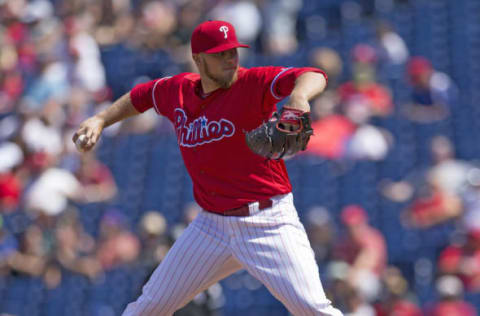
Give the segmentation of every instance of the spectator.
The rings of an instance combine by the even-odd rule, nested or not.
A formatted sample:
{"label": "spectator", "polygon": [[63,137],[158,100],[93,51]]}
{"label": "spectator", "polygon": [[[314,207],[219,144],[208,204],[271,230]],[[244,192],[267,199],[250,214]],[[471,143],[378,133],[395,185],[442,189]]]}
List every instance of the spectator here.
{"label": "spectator", "polygon": [[388,88],[376,82],[375,74],[375,68],[378,58],[375,49],[371,46],[364,44],[358,44],[352,49],[353,67],[353,80],[346,82],[340,86],[338,92],[340,97],[340,101],[346,112],[351,111],[355,111],[356,115],[351,116],[354,120],[362,122],[366,121],[372,116],[387,116],[392,112],[393,108],[392,97]]}
{"label": "spectator", "polygon": [[348,309],[348,294],[351,290],[351,286],[348,282],[348,276],[350,268],[349,264],[343,261],[332,260],[327,265],[326,273],[328,282],[328,286],[326,288],[327,297],[341,310],[344,311]]}
{"label": "spectator", "polygon": [[20,147],[13,142],[2,142],[0,145],[0,157],[2,157],[0,163],[0,212],[10,212],[15,210],[19,204],[23,188],[23,184],[18,174],[18,166],[24,161],[23,153]]}
{"label": "spectator", "polygon": [[140,239],[142,243],[142,248],[141,259],[142,263],[152,270],[163,260],[172,243],[168,235],[167,223],[165,218],[159,211],[152,210],[145,213],[140,220],[139,227],[140,235]]}
{"label": "spectator", "polygon": [[419,170],[412,173],[412,175],[403,181],[395,182],[385,181],[382,185],[382,193],[387,197],[398,202],[406,201],[411,199],[411,203],[404,214],[407,224],[417,227],[421,227],[426,228],[446,221],[461,215],[462,209],[460,194],[462,190],[467,182],[467,176],[473,165],[455,158],[453,146],[446,136],[436,136],[431,140],[430,150],[432,154],[433,165],[425,170]]}
{"label": "spectator", "polygon": [[378,54],[380,57],[380,63],[383,64],[394,65],[392,66],[404,65],[407,61],[409,56],[409,52],[406,44],[402,38],[394,31],[392,27],[388,22],[384,21],[380,21],[377,25],[376,32],[378,43]]}
{"label": "spectator", "polygon": [[416,56],[411,58],[407,68],[409,79],[413,89],[412,96],[412,102],[405,105],[403,109],[406,117],[414,122],[423,123],[429,123],[444,120],[450,113],[452,108],[456,106],[457,98],[457,89],[450,78],[444,73],[439,72],[435,70],[429,60],[423,57]]}
{"label": "spectator", "polygon": [[59,218],[55,230],[55,256],[56,260],[62,267],[94,279],[100,275],[102,271],[100,263],[94,256],[95,244],[95,240],[90,236],[85,233],[82,225],[78,218],[77,210],[73,210],[63,213]]}
{"label": "spectator", "polygon": [[67,30],[69,51],[75,63],[73,73],[73,80],[77,81],[79,87],[83,88],[92,93],[98,92],[102,90],[106,84],[105,71],[100,59],[100,52],[98,44],[89,32],[93,26],[91,17],[86,14],[73,18],[66,29]]}
{"label": "spectator", "polygon": [[309,57],[312,67],[317,67],[325,71],[328,76],[328,85],[327,90],[336,89],[339,83],[340,77],[342,74],[343,68],[343,64],[342,60],[340,56],[335,50],[325,47],[317,47],[312,50]]}
{"label": "spectator", "polygon": [[346,237],[339,240],[335,246],[333,258],[347,262],[350,266],[347,282],[354,288],[358,290],[360,294],[369,301],[374,300],[379,293],[380,289],[380,278],[386,267],[387,261],[387,252],[385,240],[381,232],[368,224],[368,217],[364,209],[357,205],[349,205],[344,207],[341,213],[342,222],[346,228]]}
{"label": "spectator", "polygon": [[347,312],[343,315],[348,316],[376,316],[375,310],[355,288],[351,288],[347,293],[347,307],[348,305]]}
{"label": "spectator", "polygon": [[401,271],[395,267],[391,266],[387,268],[382,276],[383,286],[383,290],[379,301],[376,305],[377,316],[386,316],[390,315],[401,316],[422,316],[423,314],[421,310],[417,305],[415,296],[409,290],[408,282],[402,275]]}
{"label": "spectator", "polygon": [[457,278],[453,276],[441,276],[436,283],[436,290],[439,296],[439,301],[434,303],[429,307],[427,309],[426,316],[476,316],[477,312],[473,306],[467,302],[463,300],[463,287],[461,281]]}
{"label": "spectator", "polygon": [[264,52],[268,55],[285,55],[292,54],[297,49],[298,45],[296,34],[296,24],[298,12],[301,7],[303,0],[281,0],[277,1],[268,1],[262,2],[261,8],[264,15],[264,23],[263,28],[264,32],[263,37]]}
{"label": "spectator", "polygon": [[253,44],[257,38],[261,30],[262,22],[260,12],[255,2],[246,0],[236,1],[229,0],[225,1],[220,1],[212,10],[209,15],[211,16],[213,20],[221,20],[228,21],[235,27],[238,40],[243,43],[249,44]]}
{"label": "spectator", "polygon": [[0,277],[4,277],[9,274],[10,270],[10,264],[13,258],[16,254],[18,250],[18,243],[14,236],[6,230],[3,224],[3,219],[0,215]]}
{"label": "spectator", "polygon": [[[337,95],[332,92],[323,94],[315,101],[313,111],[317,120],[311,126],[322,133],[313,133],[307,152],[327,158],[336,160],[340,159],[353,160],[380,160],[385,157],[392,142],[392,138],[389,132],[384,129],[375,126],[369,123],[370,119],[375,116],[383,117],[389,115],[393,107],[390,91],[374,81],[375,65],[377,57],[373,47],[359,43],[352,51],[354,62],[354,79],[341,85],[337,90]],[[318,112],[317,108],[323,108],[322,113]],[[328,108],[331,112],[324,112]]]}
{"label": "spectator", "polygon": [[311,124],[313,129],[320,132],[316,133],[312,136],[306,151],[307,154],[317,155],[329,159],[339,161],[345,160],[349,161],[364,160],[371,160],[376,161],[384,159],[393,143],[391,134],[386,130],[364,122],[356,122],[360,117],[356,111],[343,112],[344,108],[337,108],[338,97],[335,92],[328,91],[315,100],[312,109],[315,121]]}
{"label": "spectator", "polygon": [[312,127],[315,131],[323,131],[320,133],[314,133],[311,138],[305,153],[323,157],[327,159],[338,160],[344,159],[347,155],[347,146],[354,134],[356,128],[356,124],[350,120],[338,110],[338,95],[333,91],[327,91],[314,101],[312,105],[313,120]]}
{"label": "spectator", "polygon": [[317,205],[309,210],[306,215],[306,223],[305,228],[310,241],[311,246],[315,254],[315,258],[318,263],[324,262],[330,258],[333,244],[334,236],[333,224],[329,214],[328,210]]}
{"label": "spectator", "polygon": [[56,216],[65,210],[69,204],[69,200],[73,200],[82,201],[84,196],[81,184],[73,174],[66,170],[57,167],[56,164],[58,157],[46,155],[44,164],[41,169],[39,177],[34,181],[25,194],[25,208],[34,217],[40,214],[51,216]]}
{"label": "spectator", "polygon": [[480,231],[480,171],[476,166],[468,170],[467,177],[467,182],[460,192],[460,196],[462,201],[461,228],[465,230],[466,232],[471,231]]}
{"label": "spectator", "polygon": [[95,202],[104,202],[112,199],[117,194],[117,189],[115,181],[108,167],[102,163],[91,153],[86,153],[81,155],[78,168],[75,173],[76,178],[82,186],[82,190],[84,194],[85,201],[90,203]]}
{"label": "spectator", "polygon": [[37,224],[33,224],[26,229],[22,234],[19,245],[18,250],[13,253],[8,259],[10,268],[17,273],[36,277],[41,276],[45,273],[52,254],[51,246],[47,240],[49,234],[49,230],[45,229],[41,226]]}
{"label": "spectator", "polygon": [[128,222],[123,214],[116,210],[112,209],[107,211],[101,219],[100,228],[99,244],[96,253],[97,258],[101,264],[104,270],[109,270],[124,264],[132,264],[138,257],[140,253],[140,242],[137,236],[136,236],[127,229]]}
{"label": "spectator", "polygon": [[10,172],[0,173],[0,208],[1,212],[7,213],[12,212],[16,209],[19,203],[22,190],[22,185],[20,180],[14,173]]}
{"label": "spectator", "polygon": [[465,288],[467,291],[480,292],[480,231],[468,231],[465,241],[457,244],[450,245],[441,252],[438,262],[438,270],[443,274],[455,275],[459,277],[463,284],[462,288]]}

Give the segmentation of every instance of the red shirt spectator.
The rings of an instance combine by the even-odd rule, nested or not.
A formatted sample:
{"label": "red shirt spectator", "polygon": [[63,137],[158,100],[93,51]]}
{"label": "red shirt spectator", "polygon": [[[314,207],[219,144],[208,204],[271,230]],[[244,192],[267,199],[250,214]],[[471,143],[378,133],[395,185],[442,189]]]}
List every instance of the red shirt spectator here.
{"label": "red shirt spectator", "polygon": [[445,301],[437,303],[431,310],[431,311],[427,313],[427,316],[476,316],[477,314],[475,307],[468,303],[464,301],[458,300],[453,300],[451,301]]}
{"label": "red shirt spectator", "polygon": [[341,215],[343,223],[346,225],[348,232],[348,237],[338,244],[335,251],[335,256],[351,264],[353,269],[364,269],[373,272],[379,276],[385,269],[387,262],[387,254],[386,243],[384,238],[380,231],[368,224],[368,218],[366,212],[360,207],[356,205],[351,205],[344,208]]}
{"label": "red shirt spectator", "polygon": [[316,131],[310,139],[306,152],[307,153],[315,154],[330,159],[338,159],[344,157],[347,144],[353,135],[356,129],[356,125],[343,115],[330,115],[312,124],[312,128]]}
{"label": "red shirt spectator", "polygon": [[341,104],[348,104],[352,102],[363,101],[369,105],[369,109],[373,115],[386,115],[391,113],[393,105],[391,94],[386,88],[379,84],[374,82],[363,83],[359,85],[354,82],[347,82],[340,86],[338,91],[340,98]]}
{"label": "red shirt spectator", "polygon": [[392,315],[397,316],[423,316],[423,314],[419,307],[413,303],[407,300],[403,299],[399,299],[391,304],[392,305],[387,307],[379,305],[376,306],[376,310],[377,316],[388,316]]}
{"label": "red shirt spectator", "polygon": [[480,291],[480,231],[470,231],[468,235],[467,242],[463,245],[453,245],[446,248],[440,255],[438,263],[439,269],[442,273],[456,275],[461,279],[465,288],[469,291]]}
{"label": "red shirt spectator", "polygon": [[0,210],[6,211],[4,210],[14,209],[18,204],[21,196],[22,186],[20,181],[14,174],[10,173],[4,173],[0,175]]}

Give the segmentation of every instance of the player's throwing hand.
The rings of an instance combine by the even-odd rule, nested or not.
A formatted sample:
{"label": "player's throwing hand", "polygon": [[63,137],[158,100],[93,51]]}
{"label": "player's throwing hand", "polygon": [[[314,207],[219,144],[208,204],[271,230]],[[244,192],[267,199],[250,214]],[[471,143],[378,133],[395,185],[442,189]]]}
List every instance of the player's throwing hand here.
{"label": "player's throwing hand", "polygon": [[76,146],[77,150],[81,152],[85,152],[90,150],[94,147],[98,140],[105,125],[104,121],[99,118],[94,116],[84,121],[73,135],[72,139]]}

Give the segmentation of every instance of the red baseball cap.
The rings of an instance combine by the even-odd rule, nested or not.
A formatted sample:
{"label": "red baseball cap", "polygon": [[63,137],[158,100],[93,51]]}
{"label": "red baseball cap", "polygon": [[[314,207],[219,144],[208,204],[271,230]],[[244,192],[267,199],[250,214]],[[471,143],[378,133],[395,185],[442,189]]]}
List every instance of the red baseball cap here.
{"label": "red baseball cap", "polygon": [[424,57],[416,56],[417,57],[412,57],[409,62],[407,68],[408,74],[412,77],[417,77],[425,73],[427,73],[432,72],[433,68],[433,67],[430,61]]}
{"label": "red baseball cap", "polygon": [[349,205],[345,207],[344,208],[341,213],[341,218],[343,223],[348,226],[354,226],[359,224],[366,223],[368,220],[368,216],[366,212],[363,208],[358,205]]}
{"label": "red baseball cap", "polygon": [[233,24],[223,21],[208,21],[202,23],[196,27],[192,34],[191,41],[192,54],[203,53],[217,53],[234,48],[241,47],[249,48],[249,45],[241,44],[238,42]]}

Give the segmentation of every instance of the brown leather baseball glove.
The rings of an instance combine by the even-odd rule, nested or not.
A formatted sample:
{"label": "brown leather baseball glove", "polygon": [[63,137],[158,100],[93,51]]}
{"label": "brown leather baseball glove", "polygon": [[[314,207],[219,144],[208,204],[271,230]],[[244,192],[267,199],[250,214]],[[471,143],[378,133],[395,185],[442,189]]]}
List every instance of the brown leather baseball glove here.
{"label": "brown leather baseball glove", "polygon": [[297,152],[305,150],[311,135],[313,135],[313,130],[311,127],[310,113],[295,109],[284,108],[279,112],[274,112],[269,121],[264,123],[255,129],[246,133],[246,142],[249,148],[255,153],[270,159],[280,159],[295,155]]}

